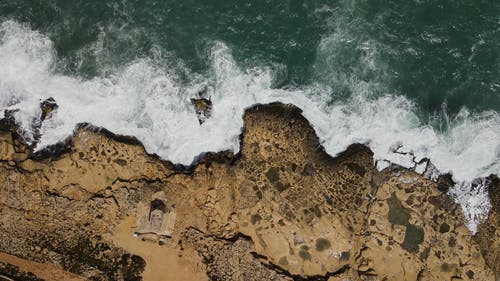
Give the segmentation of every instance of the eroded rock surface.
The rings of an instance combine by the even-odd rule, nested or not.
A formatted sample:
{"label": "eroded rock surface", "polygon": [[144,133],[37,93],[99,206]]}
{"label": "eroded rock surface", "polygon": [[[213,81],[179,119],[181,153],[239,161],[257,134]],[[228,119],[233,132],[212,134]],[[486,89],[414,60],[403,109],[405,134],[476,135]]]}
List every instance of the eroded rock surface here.
{"label": "eroded rock surface", "polygon": [[[443,193],[436,183],[408,170],[388,170],[381,173],[374,168],[372,153],[366,146],[354,144],[336,158],[325,153],[314,131],[296,107],[278,104],[256,106],[246,111],[240,156],[225,152],[205,155],[192,169],[179,169],[148,154],[140,144],[130,141],[124,142],[110,134],[80,128],[72,139],[70,150],[55,157],[40,159],[17,149],[13,132],[3,130],[0,135],[0,251],[28,260],[53,264],[62,269],[93,280],[140,280],[145,266],[153,267],[158,274],[150,280],[173,280],[171,275],[161,275],[175,264],[175,268],[203,267],[209,280],[494,280],[499,267],[498,248],[498,204],[476,238],[465,227],[460,208]],[[179,260],[159,260],[147,256],[148,264],[132,250],[128,252],[114,242],[113,236],[118,225],[126,218],[141,216],[142,206],[149,206],[153,195],[159,192],[175,210],[175,227],[165,245],[153,245],[178,253]],[[498,187],[492,191],[492,202],[498,199]],[[196,255],[191,261],[185,255]],[[8,275],[0,267],[0,275]]]}
{"label": "eroded rock surface", "polygon": [[500,280],[500,230],[498,229],[500,225],[500,179],[496,176],[491,176],[489,180],[491,180],[490,190],[489,188],[490,202],[493,204],[487,221],[480,225],[478,235],[475,237],[480,246],[482,252],[485,258],[487,263],[496,274],[496,280]]}

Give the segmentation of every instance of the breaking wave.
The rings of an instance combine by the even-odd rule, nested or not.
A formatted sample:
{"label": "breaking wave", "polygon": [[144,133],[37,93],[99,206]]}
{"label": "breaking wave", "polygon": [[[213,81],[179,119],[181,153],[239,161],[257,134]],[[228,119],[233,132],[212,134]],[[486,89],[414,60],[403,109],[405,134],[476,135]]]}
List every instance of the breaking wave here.
{"label": "breaking wave", "polygon": [[[230,149],[237,153],[239,146],[239,137],[243,124],[242,116],[245,109],[255,104],[275,102],[291,103],[301,108],[305,117],[310,121],[327,152],[334,156],[353,143],[366,143],[373,151],[377,166],[381,169],[389,162],[404,166],[422,173],[429,168],[422,166],[426,159],[432,159],[432,165],[441,173],[451,172],[457,184],[449,194],[462,204],[469,228],[475,233],[479,221],[489,212],[490,204],[483,184],[473,184],[474,179],[500,173],[500,115],[494,111],[474,113],[464,108],[452,117],[442,114],[439,118],[443,129],[435,129],[435,120],[420,120],[417,106],[406,97],[392,94],[372,95],[373,84],[344,76],[353,94],[347,99],[332,100],[332,89],[319,82],[313,85],[286,89],[274,89],[274,74],[271,68],[261,67],[242,69],[233,59],[230,48],[221,42],[214,42],[209,50],[210,70],[206,75],[193,74],[188,82],[180,80],[173,70],[162,67],[152,58],[140,58],[109,74],[89,79],[62,74],[57,68],[57,55],[51,40],[42,34],[14,21],[3,21],[0,25],[0,118],[5,110],[19,109],[14,114],[16,121],[23,130],[27,141],[33,141],[32,123],[40,114],[39,102],[51,97],[60,105],[51,118],[45,121],[41,128],[41,138],[36,145],[37,150],[63,140],[73,134],[76,124],[87,122],[118,134],[135,136],[145,146],[146,150],[172,162],[190,165],[195,157],[204,152]],[[200,125],[190,100],[201,88],[207,88],[214,106],[211,117]],[[99,52],[99,41],[95,50]]]}

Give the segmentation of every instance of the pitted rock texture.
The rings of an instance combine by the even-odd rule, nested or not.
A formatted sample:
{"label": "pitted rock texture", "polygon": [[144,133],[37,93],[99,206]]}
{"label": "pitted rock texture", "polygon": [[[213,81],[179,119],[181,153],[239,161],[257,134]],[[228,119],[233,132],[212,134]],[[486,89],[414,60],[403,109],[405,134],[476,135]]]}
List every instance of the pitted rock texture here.
{"label": "pitted rock texture", "polygon": [[492,278],[491,273],[485,263],[478,246],[474,241],[464,223],[460,208],[446,195],[436,190],[434,182],[419,177],[413,173],[404,171],[388,173],[387,178],[379,189],[367,220],[368,224],[367,231],[370,235],[364,244],[366,246],[358,263],[358,270],[367,274],[380,272],[383,267],[388,280],[452,280],[457,277],[467,280],[488,280]]}
{"label": "pitted rock texture", "polygon": [[490,179],[491,183],[489,191],[490,201],[492,205],[488,219],[484,223],[480,225],[479,231],[475,238],[479,245],[487,263],[496,274],[496,280],[500,280],[500,232],[499,228],[500,224],[500,179],[496,176],[491,176]]}
{"label": "pitted rock texture", "polygon": [[14,130],[0,132],[0,245],[0,251],[28,260],[55,264],[62,269],[92,280],[140,280],[142,270],[148,265],[158,272],[156,280],[163,280],[161,272],[170,268],[168,262],[175,262],[177,268],[193,266],[184,257],[178,261],[160,261],[148,264],[133,252],[129,253],[114,243],[112,238],[117,227],[126,217],[138,215],[138,206],[149,204],[152,194],[162,191],[175,208],[176,218],[173,236],[163,248],[180,253],[196,253],[196,260],[201,260],[208,280],[495,280],[494,274],[498,272],[498,251],[491,250],[498,246],[498,207],[474,238],[464,224],[460,208],[441,192],[436,183],[404,169],[379,172],[375,169],[371,150],[362,145],[354,144],[338,157],[332,157],[325,153],[314,131],[297,107],[287,105],[272,104],[255,106],[245,112],[240,155],[225,152],[204,155],[193,167],[180,168],[147,154],[142,146],[136,142],[82,126],[76,132],[68,149],[49,158],[34,154],[17,141]]}
{"label": "pitted rock texture", "polygon": [[255,256],[254,248],[250,239],[243,237],[236,237],[230,240],[218,239],[217,237],[209,236],[196,229],[191,228],[184,233],[181,242],[182,245],[189,245],[196,248],[199,252],[207,266],[207,275],[213,280],[241,280],[256,281],[260,280],[279,281],[289,281],[293,280],[292,278],[265,266]]}

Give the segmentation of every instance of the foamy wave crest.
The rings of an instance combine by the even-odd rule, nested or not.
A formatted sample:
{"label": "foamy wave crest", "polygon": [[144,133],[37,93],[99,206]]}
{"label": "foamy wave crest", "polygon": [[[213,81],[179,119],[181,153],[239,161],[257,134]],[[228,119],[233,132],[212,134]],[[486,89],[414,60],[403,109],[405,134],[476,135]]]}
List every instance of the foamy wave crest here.
{"label": "foamy wave crest", "polygon": [[[59,107],[53,116],[43,124],[41,130],[42,136],[37,145],[38,150],[62,140],[71,135],[78,123],[88,122],[96,126],[104,127],[115,133],[134,136],[143,143],[147,151],[174,162],[188,165],[200,154],[208,151],[239,150],[239,135],[243,126],[242,116],[245,109],[257,103],[267,103],[277,101],[294,104],[303,109],[305,117],[311,122],[328,153],[334,156],[355,142],[368,144],[374,152],[376,160],[385,160],[411,168],[417,168],[416,162],[429,157],[440,172],[452,172],[455,181],[466,182],[500,172],[500,116],[495,112],[473,114],[465,110],[447,122],[448,129],[441,133],[419,120],[414,104],[403,96],[383,95],[375,98],[369,95],[371,86],[365,82],[350,81],[354,93],[348,100],[331,103],[331,89],[320,85],[291,89],[273,89],[273,73],[267,68],[241,69],[234,60],[228,47],[220,42],[214,43],[210,51],[212,66],[209,76],[201,80],[196,77],[190,85],[183,84],[167,69],[159,67],[150,59],[138,59],[113,75],[86,80],[57,73],[54,68],[56,57],[51,41],[45,36],[13,21],[0,23],[0,110],[19,109],[15,114],[16,120],[23,129],[30,133],[32,120],[39,115],[39,102],[51,97],[55,99]],[[211,118],[200,125],[190,101],[196,91],[207,85],[214,105]],[[483,216],[479,215],[488,213],[489,207],[480,209],[475,204],[463,207],[478,211],[468,218],[471,230]],[[489,201],[487,197],[477,197],[483,201]]]}

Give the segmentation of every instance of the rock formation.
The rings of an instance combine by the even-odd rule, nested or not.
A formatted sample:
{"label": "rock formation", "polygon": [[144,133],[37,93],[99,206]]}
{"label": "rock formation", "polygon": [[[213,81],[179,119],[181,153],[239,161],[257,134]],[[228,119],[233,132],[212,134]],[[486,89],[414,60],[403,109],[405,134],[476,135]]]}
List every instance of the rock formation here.
{"label": "rock formation", "polygon": [[208,93],[208,88],[204,87],[197,93],[197,97],[195,98],[191,98],[191,102],[194,107],[195,111],[196,114],[199,121],[200,125],[204,123],[207,119],[211,117],[211,113],[213,108],[213,104],[210,97]]}
{"label": "rock formation", "polygon": [[[0,142],[0,252],[17,258],[6,260],[0,254],[0,275],[16,280],[38,280],[43,278],[44,265],[79,278],[94,280],[185,280],[203,279],[217,280],[494,280],[499,271],[499,186],[497,177],[492,178],[491,198],[494,206],[488,220],[480,228],[479,234],[474,237],[465,226],[460,209],[442,190],[446,189],[412,171],[395,167],[379,172],[375,169],[372,153],[366,146],[354,144],[338,157],[331,157],[324,151],[313,129],[298,108],[289,105],[272,104],[255,106],[245,112],[240,154],[225,152],[205,155],[192,167],[179,167],[148,154],[137,141],[80,125],[70,142],[37,154],[31,153],[17,138],[11,123],[1,125]],[[168,227],[172,237],[160,244],[131,237],[137,227],[134,223],[152,203],[159,193],[175,214],[175,223]]]}
{"label": "rock formation", "polygon": [[500,225],[500,179],[496,176],[492,176],[488,179],[491,181],[489,192],[490,200],[492,204],[492,208],[487,221],[480,225],[479,231],[475,238],[478,243],[487,263],[495,273],[496,280],[500,280],[500,230],[498,229]]}

